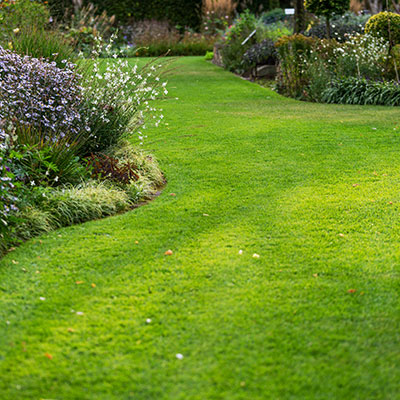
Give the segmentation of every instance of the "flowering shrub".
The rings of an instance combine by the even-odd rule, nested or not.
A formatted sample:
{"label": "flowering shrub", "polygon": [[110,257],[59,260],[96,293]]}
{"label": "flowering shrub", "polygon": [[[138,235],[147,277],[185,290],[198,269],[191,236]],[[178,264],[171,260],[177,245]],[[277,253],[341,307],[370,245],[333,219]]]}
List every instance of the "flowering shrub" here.
{"label": "flowering shrub", "polygon": [[82,119],[80,112],[82,100],[82,88],[79,84],[80,77],[76,73],[74,65],[65,60],[65,69],[57,68],[55,62],[50,63],[27,56],[23,57],[0,47],[0,119],[28,126],[32,126],[47,133],[46,140],[56,141],[59,134],[62,138],[69,132],[80,136],[82,129],[86,130],[90,129],[86,121]]}
{"label": "flowering shrub", "polygon": [[167,83],[161,81],[163,65],[155,59],[140,69],[137,65],[131,66],[128,60],[117,58],[117,54],[113,54],[111,59],[107,58],[100,59],[99,55],[104,52],[112,54],[112,43],[108,44],[104,50],[100,43],[93,53],[94,60],[92,64],[87,67],[82,80],[83,84],[82,90],[85,106],[86,120],[90,123],[91,137],[86,146],[86,152],[100,152],[105,150],[133,132],[138,132],[139,139],[142,143],[145,136],[142,132],[151,124],[158,126],[164,118],[161,111],[153,107],[152,102],[159,96],[168,95]]}
{"label": "flowering shrub", "polygon": [[[0,237],[6,233],[9,222],[10,217],[12,212],[18,210],[17,205],[18,199],[16,196],[16,189],[18,188],[18,184],[15,180],[15,176],[11,170],[9,166],[9,162],[6,151],[2,148],[0,151]],[[4,140],[4,136],[1,138]],[[4,147],[4,142],[2,144]],[[1,251],[1,245],[0,248]]]}
{"label": "flowering shrub", "polygon": [[300,34],[296,34],[291,36],[285,36],[279,39],[274,46],[276,46],[279,58],[279,70],[277,87],[280,92],[289,96],[297,98],[302,96],[303,90],[308,83],[308,70],[307,65],[312,53],[315,40]]}
{"label": "flowering shrub", "polygon": [[332,58],[329,64],[336,65],[337,72],[336,73],[337,76],[354,76],[378,79],[385,75],[385,66],[388,60],[389,48],[389,44],[385,39],[366,34],[364,35],[357,34],[349,38],[349,40],[339,45],[334,49]]}

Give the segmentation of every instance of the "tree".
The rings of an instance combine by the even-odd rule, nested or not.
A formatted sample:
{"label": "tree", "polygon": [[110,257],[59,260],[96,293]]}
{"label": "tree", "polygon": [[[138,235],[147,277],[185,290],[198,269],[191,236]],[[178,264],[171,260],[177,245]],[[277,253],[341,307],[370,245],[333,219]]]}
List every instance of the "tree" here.
{"label": "tree", "polygon": [[333,15],[342,15],[349,9],[350,5],[350,0],[305,0],[305,7],[311,12],[318,16],[323,16],[326,18],[327,34],[328,38],[332,37],[331,36],[330,31],[330,21]]}

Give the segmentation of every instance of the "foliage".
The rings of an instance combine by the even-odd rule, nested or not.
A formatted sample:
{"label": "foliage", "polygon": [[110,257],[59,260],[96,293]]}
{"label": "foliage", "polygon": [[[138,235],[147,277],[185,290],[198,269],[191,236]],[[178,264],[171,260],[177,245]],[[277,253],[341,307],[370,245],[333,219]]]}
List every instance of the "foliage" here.
{"label": "foliage", "polygon": [[252,13],[258,15],[264,12],[267,12],[274,9],[281,7],[289,7],[291,4],[291,2],[287,0],[282,1],[278,0],[240,0],[238,7],[238,12],[243,12],[247,10]]}
{"label": "foliage", "polygon": [[3,0],[0,4],[0,40],[3,44],[8,42],[15,32],[22,31],[26,29],[30,30],[37,29],[43,29],[50,22],[50,15],[45,5],[38,1],[24,0]]}
{"label": "foliage", "polygon": [[289,36],[293,34],[293,29],[287,21],[279,21],[274,23],[268,24],[267,25],[258,23],[257,28],[257,34],[256,32],[257,41],[260,42],[265,39],[270,39],[276,41],[283,36]]}
{"label": "foliage", "polygon": [[[346,41],[349,37],[353,36],[358,33],[361,34],[364,32],[364,28],[367,21],[369,17],[368,15],[356,15],[352,13],[347,13],[342,16],[337,16],[333,18],[330,22],[330,27],[331,37],[338,41],[342,42]],[[321,21],[313,25],[307,30],[306,35],[309,36],[316,37],[321,39],[328,38],[326,22],[323,17]]]}
{"label": "foliage", "polygon": [[208,61],[212,60],[214,56],[214,52],[212,51],[207,51],[204,57],[205,60]]}
{"label": "foliage", "polygon": [[131,145],[129,141],[121,141],[117,146],[110,148],[108,154],[112,157],[117,158],[122,163],[130,163],[136,166],[137,172],[141,177],[145,177],[155,188],[164,184],[165,180],[158,163],[154,155],[148,153]]}
{"label": "foliage", "polygon": [[331,86],[322,93],[322,101],[329,103],[349,104],[370,105],[400,106],[400,85],[396,82],[384,82],[368,80],[364,78],[350,77],[348,78],[334,81]]}
{"label": "foliage", "polygon": [[349,0],[305,0],[305,5],[308,10],[318,16],[323,16],[329,19],[334,15],[341,15],[348,11],[349,7]]}
{"label": "foliage", "polygon": [[332,81],[350,77],[366,78],[375,80],[379,80],[383,77],[390,79],[394,77],[394,59],[388,57],[389,44],[384,39],[374,37],[370,35],[355,35],[342,44],[334,40],[307,38],[312,41],[306,47],[302,46],[302,41],[289,48],[285,38],[277,42],[280,61],[280,70],[277,88],[282,93],[294,97],[314,101],[321,101],[322,92],[329,87]]}
{"label": "foliage", "polygon": [[350,76],[365,77],[371,79],[379,79],[385,75],[386,67],[388,63],[389,43],[382,38],[377,38],[368,34],[362,35],[359,34],[349,38],[346,42],[336,46],[333,52],[333,56],[330,64],[336,66],[336,75],[339,77],[352,77]]}
{"label": "foliage", "polygon": [[203,0],[202,11],[202,31],[209,35],[215,35],[219,34],[225,30],[232,22],[236,10],[237,4],[232,0]]}
{"label": "foliage", "polygon": [[326,19],[327,34],[327,38],[331,38],[330,25],[330,21],[334,15],[341,15],[348,11],[350,4],[350,0],[305,0],[305,6],[310,12],[315,14],[318,16],[324,16]]}
{"label": "foliage", "polygon": [[67,11],[59,28],[64,32],[65,36],[73,42],[77,51],[81,52],[86,55],[88,55],[96,45],[98,38],[108,41],[115,30],[115,16],[108,17],[106,10],[99,14],[97,8],[91,2],[86,6],[76,6],[72,15]]}
{"label": "foliage", "polygon": [[215,40],[213,36],[197,33],[187,29],[182,35],[176,28],[171,26],[168,22],[151,20],[152,21],[139,21],[132,25],[124,28],[123,35],[128,44],[121,47],[123,56],[128,57],[147,57],[145,56],[156,57],[166,55],[173,56],[196,55],[204,55],[206,51],[212,50]]}
{"label": "foliage", "polygon": [[10,47],[17,53],[23,56],[26,55],[36,58],[43,58],[50,62],[55,61],[58,68],[65,68],[65,60],[74,61],[74,47],[71,42],[64,37],[60,32],[53,30],[46,30],[33,27],[32,28],[26,27],[26,28],[15,33],[14,33],[10,39]]}
{"label": "foliage", "polygon": [[242,61],[244,53],[253,45],[256,43],[255,37],[251,38],[244,44],[242,44],[247,37],[257,28],[257,20],[255,16],[247,11],[241,14],[234,22],[232,26],[227,29],[222,39],[223,46],[221,51],[224,67],[231,71],[234,71],[239,73],[243,72],[243,68]]}
{"label": "foliage", "polygon": [[110,180],[119,183],[128,184],[139,179],[139,176],[137,172],[137,166],[130,161],[125,162],[121,162],[117,159],[103,154],[92,154],[87,160],[87,165],[92,177],[97,180]]}
{"label": "foliage", "polygon": [[274,65],[277,60],[277,52],[274,43],[271,39],[265,39],[265,40],[252,46],[251,48],[247,50],[243,57],[243,63],[246,69],[252,68],[258,65],[267,65],[265,64]]}
{"label": "foliage", "polygon": [[378,14],[372,16],[368,21],[365,27],[365,32],[372,35],[383,38],[391,44],[391,46],[395,45],[400,44],[400,15],[390,12],[385,11]]}
{"label": "foliage", "polygon": [[[114,15],[119,23],[123,24],[128,23],[131,19],[138,20],[152,19],[161,20],[167,20],[174,25],[179,25],[183,27],[187,26],[193,28],[199,28],[201,23],[201,8],[202,0],[108,0],[88,0],[83,2],[86,5],[91,3],[101,11],[105,10],[108,15]],[[50,7],[62,15],[61,10],[70,5],[70,3],[64,0],[49,0]]]}
{"label": "foliage", "polygon": [[264,13],[263,13],[260,18],[264,24],[270,24],[278,22],[287,20],[287,17],[283,9],[279,8],[276,8],[272,10]]}
{"label": "foliage", "polygon": [[20,125],[32,126],[48,135],[48,140],[56,141],[60,137],[64,137],[68,132],[79,136],[83,130],[90,130],[89,126],[81,115],[80,110],[82,100],[81,87],[79,83],[79,76],[76,72],[74,65],[65,60],[63,69],[57,68],[55,62],[50,63],[27,56],[23,57],[15,53],[0,47],[0,120],[15,121]]}
{"label": "foliage", "polygon": [[300,34],[295,34],[291,36],[285,36],[279,39],[275,45],[277,49],[279,60],[279,70],[277,86],[280,92],[295,98],[301,97],[303,93],[304,87],[308,85],[307,63],[310,58],[315,41],[313,38],[310,38]]}
{"label": "foliage", "polygon": [[82,65],[82,87],[85,117],[89,124],[90,140],[86,141],[84,153],[88,155],[93,152],[101,152],[114,145],[127,136],[131,136],[132,132],[137,133],[141,143],[145,135],[143,131],[151,124],[158,126],[164,118],[161,111],[152,106],[152,102],[157,98],[168,94],[167,82],[161,82],[163,62],[158,59],[152,60],[140,68],[136,65],[131,67],[128,60],[118,59],[115,53],[111,59],[104,58],[100,60],[99,56],[103,51],[111,52],[111,43],[104,49],[100,42],[92,54],[93,62]]}
{"label": "foliage", "polygon": [[31,126],[20,125],[15,128],[13,148],[13,153],[17,155],[13,164],[13,169],[18,179],[29,187],[36,186],[57,186],[61,184],[78,182],[84,178],[85,174],[85,170],[79,161],[79,156],[83,144],[83,140],[69,134],[64,135],[58,134],[55,141],[49,139],[46,132],[41,131]]}
{"label": "foliage", "polygon": [[48,191],[46,195],[40,203],[23,208],[20,213],[22,222],[15,227],[14,240],[26,240],[41,234],[49,232],[58,228],[88,221],[112,215],[130,208],[131,204],[128,195],[121,189],[102,183],[88,182],[75,187],[69,186]]}

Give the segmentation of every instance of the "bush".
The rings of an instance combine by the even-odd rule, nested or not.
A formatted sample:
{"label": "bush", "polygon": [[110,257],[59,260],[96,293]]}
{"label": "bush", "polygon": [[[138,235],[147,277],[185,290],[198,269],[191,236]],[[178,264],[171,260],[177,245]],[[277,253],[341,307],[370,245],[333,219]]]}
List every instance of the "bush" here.
{"label": "bush", "polygon": [[400,15],[390,12],[385,11],[375,15],[370,18],[367,23],[365,27],[365,33],[370,34],[374,36],[382,38],[389,42],[392,46],[400,44]]}
{"label": "bush", "polygon": [[[350,36],[354,36],[356,34],[363,34],[365,25],[369,17],[366,15],[355,16],[357,15],[350,13],[346,13],[345,15],[333,18],[330,22],[331,36],[333,38],[340,42],[346,41]],[[306,33],[307,37],[308,36],[316,37],[322,39],[328,37],[327,30],[326,22],[323,21],[312,26]]]}
{"label": "bush", "polygon": [[327,34],[327,39],[331,38],[330,21],[334,15],[342,15],[349,10],[350,4],[350,0],[305,0],[304,4],[308,11],[318,16],[324,16],[326,20]]}
{"label": "bush", "polygon": [[266,12],[261,15],[261,19],[264,24],[270,24],[275,23],[280,21],[284,21],[288,19],[287,15],[286,15],[284,10],[280,8],[276,8],[268,12]]}
{"label": "bush", "polygon": [[153,124],[158,126],[163,118],[161,112],[152,106],[151,102],[157,98],[167,94],[166,83],[161,81],[163,64],[158,60],[153,60],[140,68],[136,65],[131,67],[127,60],[117,59],[99,59],[98,57],[102,52],[102,48],[98,48],[97,52],[93,54],[94,60],[90,63],[85,63],[82,67],[83,76],[82,83],[85,117],[89,124],[90,140],[86,141],[84,151],[87,156],[91,153],[102,152],[115,145],[122,139],[130,135],[134,132],[138,132],[139,139],[142,141],[144,137],[143,131],[147,125]]}
{"label": "bush", "polygon": [[253,68],[257,65],[275,65],[277,58],[277,52],[274,43],[271,39],[266,39],[260,43],[254,45],[249,49],[246,52],[243,57],[243,64],[245,69]]}
{"label": "bush", "polygon": [[383,39],[366,34],[364,35],[356,35],[344,43],[336,46],[333,52],[333,56],[330,64],[336,67],[335,75],[339,77],[365,77],[371,79],[381,79],[385,74],[388,63],[389,44]]}
{"label": "bush", "polygon": [[105,10],[100,14],[98,13],[98,9],[90,3],[89,5],[82,7],[76,7],[72,15],[67,12],[63,19],[63,23],[59,25],[59,29],[63,31],[65,36],[74,43],[76,50],[86,55],[89,55],[96,44],[97,39],[109,40],[112,34],[114,33],[115,17],[109,17]]}
{"label": "bush", "polygon": [[400,85],[395,82],[387,82],[371,81],[366,79],[350,77],[345,79],[337,80],[333,82],[331,87],[327,88],[322,95],[322,101],[329,103],[347,104],[370,105],[399,106],[400,104]]}
{"label": "bush", "polygon": [[279,39],[275,45],[277,49],[279,61],[279,67],[277,79],[277,87],[278,91],[291,97],[300,98],[303,94],[304,88],[309,84],[308,65],[315,40],[300,34],[296,34],[291,36],[285,36]]}
{"label": "bush", "polygon": [[20,30],[21,31],[27,28],[31,31],[33,28],[42,29],[49,23],[50,17],[49,13],[45,5],[37,1],[25,0],[19,0],[15,1],[3,1],[0,5],[0,37],[3,44],[8,42],[13,35],[14,31]]}
{"label": "bush", "polygon": [[31,187],[35,185],[46,186],[57,186],[64,183],[76,183],[80,181],[85,177],[86,173],[85,169],[79,161],[79,155],[83,146],[83,142],[68,134],[64,135],[58,135],[58,139],[53,141],[46,138],[47,134],[31,126],[17,125],[14,132],[13,150],[18,156],[13,165],[13,169],[19,181],[20,181]]}
{"label": "bush", "polygon": [[251,38],[244,44],[241,43],[257,28],[257,20],[254,15],[250,14],[249,12],[245,12],[236,19],[233,24],[225,33],[222,39],[223,46],[221,50],[222,59],[225,69],[239,73],[244,72],[242,61],[244,53],[253,45],[257,42],[255,37]]}
{"label": "bush", "polygon": [[0,120],[14,121],[20,125],[31,126],[46,134],[48,140],[57,140],[69,133],[79,136],[83,130],[89,130],[90,128],[80,114],[82,99],[81,88],[79,84],[79,77],[76,73],[74,65],[64,60],[65,69],[57,68],[55,62],[50,63],[27,56],[23,57],[0,47]]}
{"label": "bush", "polygon": [[287,22],[279,21],[274,23],[266,25],[260,23],[257,28],[257,41],[261,41],[264,39],[270,39],[275,42],[281,37],[285,36],[289,36],[293,34],[293,29]]}

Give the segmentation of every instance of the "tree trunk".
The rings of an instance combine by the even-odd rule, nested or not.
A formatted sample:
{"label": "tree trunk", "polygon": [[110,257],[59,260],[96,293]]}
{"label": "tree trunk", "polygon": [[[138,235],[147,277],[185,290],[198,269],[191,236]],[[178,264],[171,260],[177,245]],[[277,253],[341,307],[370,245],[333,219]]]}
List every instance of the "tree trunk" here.
{"label": "tree trunk", "polygon": [[306,27],[305,9],[304,4],[304,0],[295,0],[295,6],[294,27],[294,33],[302,33],[305,31]]}
{"label": "tree trunk", "polygon": [[331,30],[330,21],[330,17],[326,17],[326,25],[327,35],[327,39],[331,39]]}

